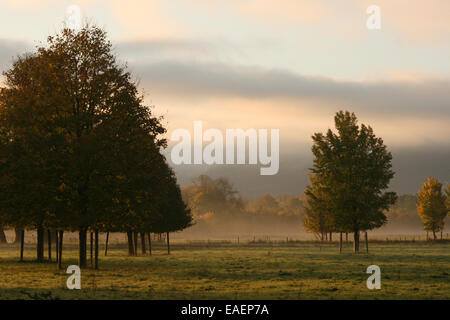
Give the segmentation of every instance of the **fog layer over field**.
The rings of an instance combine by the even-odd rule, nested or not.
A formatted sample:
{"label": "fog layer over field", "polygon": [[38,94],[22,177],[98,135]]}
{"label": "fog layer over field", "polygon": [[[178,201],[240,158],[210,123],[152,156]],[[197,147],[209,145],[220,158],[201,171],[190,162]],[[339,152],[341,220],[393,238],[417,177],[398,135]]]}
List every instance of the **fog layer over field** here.
{"label": "fog layer over field", "polygon": [[[305,198],[304,194],[281,195],[275,196],[268,193],[252,199],[244,198],[239,191],[234,188],[230,181],[224,178],[213,179],[205,175],[201,175],[182,189],[183,198],[193,212],[195,225],[177,234],[174,238],[185,239],[229,239],[235,241],[255,240],[276,240],[317,239],[317,235],[306,232],[303,223],[305,212]],[[421,220],[417,212],[415,195],[401,195],[393,206],[385,213],[389,222],[382,227],[369,232],[370,237],[384,238],[391,236],[392,239],[407,236],[412,239],[426,238],[426,233],[423,228]],[[445,233],[450,232],[450,219],[447,217]],[[334,235],[334,240],[338,240],[338,235]]]}

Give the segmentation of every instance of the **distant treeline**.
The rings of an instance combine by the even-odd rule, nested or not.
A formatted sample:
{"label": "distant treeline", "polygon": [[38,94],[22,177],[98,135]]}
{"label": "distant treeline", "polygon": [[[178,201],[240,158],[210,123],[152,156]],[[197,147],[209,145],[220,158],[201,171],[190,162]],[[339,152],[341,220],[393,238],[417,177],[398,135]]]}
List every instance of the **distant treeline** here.
{"label": "distant treeline", "polygon": [[[187,230],[188,233],[212,235],[219,233],[224,236],[228,233],[239,234],[288,234],[305,232],[303,225],[303,220],[305,216],[305,204],[306,198],[305,194],[275,196],[268,193],[254,199],[245,199],[232,185],[230,181],[225,178],[214,179],[206,175],[200,175],[192,184],[182,188],[182,195],[184,200],[192,210],[195,226]],[[417,195],[400,195],[397,200],[385,213],[387,217],[387,224],[380,230],[393,231],[398,230],[402,231],[417,232],[423,230],[423,224],[417,210]]]}

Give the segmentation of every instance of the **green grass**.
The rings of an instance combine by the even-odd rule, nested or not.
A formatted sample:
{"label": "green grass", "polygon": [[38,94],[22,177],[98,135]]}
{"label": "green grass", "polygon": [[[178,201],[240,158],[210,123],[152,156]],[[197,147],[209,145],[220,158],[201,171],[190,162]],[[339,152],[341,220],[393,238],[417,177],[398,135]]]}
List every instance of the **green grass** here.
{"label": "green grass", "polygon": [[[128,257],[124,246],[112,246],[107,257],[100,255],[100,270],[82,269],[82,290],[68,290],[66,286],[67,274],[50,263],[39,264],[31,262],[34,257],[34,247],[27,247],[25,259],[29,262],[18,263],[18,248],[10,245],[0,245],[0,299],[450,299],[450,243],[376,243],[371,245],[370,254],[352,255],[350,246],[346,246],[343,254],[339,254],[335,245],[322,245],[307,242],[286,244],[249,244],[245,245],[227,244],[173,244],[170,257],[161,246],[155,250],[153,256]],[[366,289],[366,268],[373,263],[381,267],[382,290],[371,290]],[[76,263],[76,246],[69,244],[64,253],[64,267]]]}

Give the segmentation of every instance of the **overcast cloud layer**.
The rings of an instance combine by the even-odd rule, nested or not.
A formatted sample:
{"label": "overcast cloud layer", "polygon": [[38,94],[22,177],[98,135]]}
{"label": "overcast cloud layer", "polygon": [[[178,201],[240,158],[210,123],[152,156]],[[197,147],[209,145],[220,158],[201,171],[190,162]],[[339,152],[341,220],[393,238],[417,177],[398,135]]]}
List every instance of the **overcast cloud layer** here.
{"label": "overcast cloud layer", "polygon": [[333,101],[337,104],[351,103],[366,110],[372,114],[387,113],[393,115],[450,117],[449,103],[450,99],[450,79],[426,79],[416,82],[385,81],[359,82],[339,81],[324,77],[309,77],[282,70],[270,70],[262,68],[209,63],[166,61],[154,63],[133,65],[133,67],[142,78],[143,83],[153,90],[183,97],[195,96],[212,97],[237,97],[251,99],[281,98],[288,99],[314,99],[326,101]]}
{"label": "overcast cloud layer", "polygon": [[[261,58],[256,52],[266,55],[283,55],[285,42],[273,38],[225,41],[221,38],[182,36],[171,36],[149,39],[112,41],[121,61],[127,62],[134,76],[139,79],[141,88],[149,93],[147,102],[156,106],[155,112],[166,114],[170,136],[171,131],[180,127],[191,129],[193,120],[202,120],[213,124],[220,129],[240,127],[246,129],[250,127],[279,128],[281,133],[280,170],[278,175],[263,177],[259,175],[259,166],[175,166],[181,185],[188,184],[197,174],[206,173],[215,177],[227,176],[243,194],[252,197],[268,192],[276,194],[290,193],[295,194],[302,193],[307,182],[307,173],[312,161],[310,136],[315,132],[325,130],[331,126],[334,113],[342,108],[353,111],[367,124],[375,126],[375,133],[385,139],[394,156],[394,168],[397,173],[391,185],[392,189],[400,193],[415,193],[427,176],[433,176],[444,182],[450,182],[450,74],[444,67],[440,73],[425,73],[415,69],[407,71],[388,70],[384,73],[363,79],[338,77],[332,72],[326,72],[326,67],[315,73],[301,71],[301,62],[290,68],[278,61],[271,66],[272,58]],[[10,67],[13,57],[33,48],[32,42],[10,39],[0,39],[0,70]],[[331,68],[344,62],[330,52],[322,62]],[[313,61],[306,50],[298,56],[298,61],[320,65],[321,61]],[[419,62],[435,70],[432,53]],[[357,70],[359,61],[346,61],[350,69]],[[403,59],[409,63],[410,56],[405,55]],[[170,148],[165,152],[170,155]]]}

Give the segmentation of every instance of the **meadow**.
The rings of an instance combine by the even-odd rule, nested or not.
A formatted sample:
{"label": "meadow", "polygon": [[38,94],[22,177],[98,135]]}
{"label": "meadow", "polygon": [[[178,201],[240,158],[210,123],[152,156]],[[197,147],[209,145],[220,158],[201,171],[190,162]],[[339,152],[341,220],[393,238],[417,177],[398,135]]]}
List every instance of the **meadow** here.
{"label": "meadow", "polygon": [[[34,246],[27,244],[25,254],[25,262],[18,262],[18,247],[14,245],[0,245],[0,299],[450,299],[450,242],[394,242],[376,241],[370,245],[370,253],[351,254],[351,243],[345,244],[343,253],[339,254],[336,242],[323,244],[317,242],[299,241],[288,243],[275,243],[267,242],[239,244],[228,242],[176,242],[171,245],[171,255],[167,254],[164,243],[155,243],[152,256],[128,257],[125,244],[112,244],[106,257],[100,252],[100,270],[82,269],[81,290],[68,290],[66,286],[67,275],[64,270],[58,270],[54,263],[38,264],[32,261],[35,255]],[[365,271],[372,263],[381,267],[381,290],[367,290],[366,281],[369,276]],[[77,248],[75,242],[64,247],[64,267],[77,263]]]}

